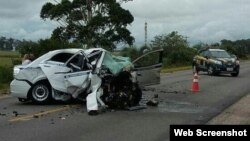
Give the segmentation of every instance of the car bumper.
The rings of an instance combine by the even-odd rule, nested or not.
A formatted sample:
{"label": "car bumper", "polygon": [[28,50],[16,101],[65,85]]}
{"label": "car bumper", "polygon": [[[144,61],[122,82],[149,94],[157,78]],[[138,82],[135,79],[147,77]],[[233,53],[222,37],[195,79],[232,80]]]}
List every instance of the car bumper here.
{"label": "car bumper", "polygon": [[231,66],[221,65],[215,65],[214,70],[215,68],[215,72],[222,73],[235,73],[239,72],[239,70],[240,66],[238,65]]}
{"label": "car bumper", "polygon": [[14,79],[11,83],[10,86],[10,90],[11,96],[17,97],[20,98],[28,98],[28,94],[29,90],[31,87],[31,86],[28,82],[24,81],[22,81]]}

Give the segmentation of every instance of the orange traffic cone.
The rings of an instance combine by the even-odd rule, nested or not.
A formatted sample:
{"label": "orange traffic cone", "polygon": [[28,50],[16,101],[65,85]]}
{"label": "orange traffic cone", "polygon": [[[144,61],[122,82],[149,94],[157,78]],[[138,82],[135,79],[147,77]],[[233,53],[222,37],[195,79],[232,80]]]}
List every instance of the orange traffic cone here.
{"label": "orange traffic cone", "polygon": [[199,87],[198,80],[198,76],[196,72],[194,75],[193,84],[192,82],[192,87],[191,91],[195,92],[199,92]]}

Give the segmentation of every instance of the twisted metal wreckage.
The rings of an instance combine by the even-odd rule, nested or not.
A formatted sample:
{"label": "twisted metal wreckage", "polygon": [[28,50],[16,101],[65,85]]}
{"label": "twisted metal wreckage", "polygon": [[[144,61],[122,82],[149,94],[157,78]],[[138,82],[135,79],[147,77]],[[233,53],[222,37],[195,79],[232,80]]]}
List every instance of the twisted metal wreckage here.
{"label": "twisted metal wreckage", "polygon": [[146,85],[156,84],[160,82],[160,69],[162,65],[162,49],[151,51],[144,54],[132,62],[131,62],[129,57],[114,56],[109,52],[101,48],[96,48],[87,50],[79,49],[65,49],[52,51],[38,58],[31,63],[25,66],[21,65],[14,67],[14,80],[10,83],[11,95],[18,98],[20,102],[31,100],[37,103],[46,103],[52,99],[57,100],[66,101],[72,98],[82,99],[87,101],[87,108],[88,112],[98,111],[99,106],[111,108],[125,109],[139,104],[142,96],[142,92],[139,86]]}

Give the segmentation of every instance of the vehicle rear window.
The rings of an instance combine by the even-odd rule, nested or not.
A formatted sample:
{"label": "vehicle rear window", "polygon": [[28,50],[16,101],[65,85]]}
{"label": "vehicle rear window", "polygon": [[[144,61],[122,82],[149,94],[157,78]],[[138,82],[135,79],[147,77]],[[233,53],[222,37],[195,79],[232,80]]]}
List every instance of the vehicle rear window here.
{"label": "vehicle rear window", "polygon": [[50,59],[50,61],[53,61],[65,63],[73,54],[67,53],[61,53],[57,54]]}

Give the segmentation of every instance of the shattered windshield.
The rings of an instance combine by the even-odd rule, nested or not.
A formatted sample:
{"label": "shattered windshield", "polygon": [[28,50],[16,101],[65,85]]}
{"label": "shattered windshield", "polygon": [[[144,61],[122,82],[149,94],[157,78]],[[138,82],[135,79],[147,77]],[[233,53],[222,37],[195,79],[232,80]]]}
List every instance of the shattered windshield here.
{"label": "shattered windshield", "polygon": [[231,56],[225,51],[211,51],[211,55],[212,57],[221,58],[231,58]]}
{"label": "shattered windshield", "polygon": [[112,73],[113,74],[115,75],[122,71],[125,68],[129,68],[133,67],[133,66],[132,62],[131,62],[129,57],[127,57],[115,56],[108,52],[106,52],[104,58],[102,65],[103,65],[108,68],[109,68],[109,69]]}

